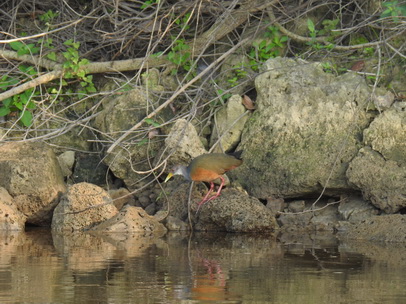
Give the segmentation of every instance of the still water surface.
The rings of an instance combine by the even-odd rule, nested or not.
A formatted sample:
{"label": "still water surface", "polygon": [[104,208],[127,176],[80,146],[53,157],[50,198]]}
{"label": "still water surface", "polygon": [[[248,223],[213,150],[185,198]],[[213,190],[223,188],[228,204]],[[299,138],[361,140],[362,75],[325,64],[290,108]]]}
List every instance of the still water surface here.
{"label": "still water surface", "polygon": [[284,236],[277,241],[268,237],[239,234],[217,234],[202,233],[190,235],[186,234],[170,233],[160,238],[138,234],[126,235],[119,234],[107,235],[83,234],[61,235],[42,230],[32,230],[19,233],[0,233],[0,303],[302,303],[406,303],[406,245],[339,241],[333,237],[323,235],[294,237]]}

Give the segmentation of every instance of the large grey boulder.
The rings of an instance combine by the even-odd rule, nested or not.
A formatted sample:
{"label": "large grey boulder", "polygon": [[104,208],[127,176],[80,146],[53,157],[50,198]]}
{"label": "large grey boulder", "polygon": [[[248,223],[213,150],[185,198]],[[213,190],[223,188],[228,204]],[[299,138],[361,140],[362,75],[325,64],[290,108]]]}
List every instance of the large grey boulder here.
{"label": "large grey boulder", "polygon": [[115,216],[118,212],[117,208],[113,204],[112,200],[106,191],[98,186],[84,182],[72,185],[62,198],[61,201],[55,209],[52,220],[52,229],[56,231],[65,231],[70,232],[87,230],[98,224]]}
{"label": "large grey boulder", "polygon": [[52,149],[43,143],[37,142],[34,143],[30,142],[23,143],[11,142],[0,146],[0,187],[4,187],[13,198],[13,201],[18,210],[26,216],[27,223],[43,226],[50,225],[53,210],[58,203],[61,196],[66,190],[66,188],[61,170],[56,157]]}
{"label": "large grey boulder", "polygon": [[339,231],[338,236],[343,239],[358,239],[379,242],[399,242],[406,243],[406,215],[396,214],[389,214],[391,215],[374,216],[357,223],[345,222],[341,222],[338,228]]}
{"label": "large grey boulder", "polygon": [[405,110],[394,105],[393,107],[383,112],[372,121],[368,128],[364,130],[363,136],[365,145],[369,146],[374,150],[380,153],[385,159],[394,161],[401,165],[406,165],[406,112]]}
{"label": "large grey boulder", "polygon": [[208,153],[205,149],[195,128],[192,123],[184,119],[178,119],[174,124],[170,130],[169,134],[165,140],[165,150],[171,154],[169,165],[178,164],[187,164],[194,158],[202,154]]}
{"label": "large grey boulder", "polygon": [[249,117],[249,113],[242,104],[242,97],[239,95],[234,95],[229,98],[228,102],[215,114],[214,124],[210,142],[211,147],[218,142],[213,151],[214,152],[227,152],[235,148],[240,141],[244,126]]}
{"label": "large grey boulder", "polygon": [[194,229],[199,231],[216,231],[239,232],[264,233],[274,235],[279,228],[275,218],[271,211],[266,207],[257,199],[235,189],[224,189],[219,197],[202,205],[196,217],[197,204],[191,205],[191,211],[195,224]]}
{"label": "large grey boulder", "polygon": [[361,149],[350,165],[347,174],[349,181],[362,191],[364,198],[370,200],[373,205],[387,213],[395,213],[406,206],[406,112],[394,105],[388,110],[384,112],[376,118],[364,132],[364,136],[365,148]]}
{"label": "large grey boulder", "polygon": [[395,161],[386,159],[379,153],[373,150],[369,147],[363,147],[350,164],[347,174],[349,181],[362,190],[364,198],[371,201],[373,205],[387,213],[395,213],[406,206],[406,164],[401,164]]}
{"label": "large grey boulder", "polygon": [[167,231],[164,225],[158,222],[154,217],[147,214],[143,209],[139,207],[135,207],[127,205],[115,216],[95,226],[90,229],[92,231],[113,232],[128,233],[137,233],[141,232],[156,233],[164,233]]}
{"label": "large grey boulder", "polygon": [[324,72],[320,63],[309,63],[287,58],[275,58],[266,62],[265,72],[257,77],[255,83],[258,95],[257,100],[257,109],[247,123],[239,149],[243,150],[243,165],[231,172],[248,192],[258,198],[281,197],[295,197],[318,193],[326,186],[328,194],[337,194],[346,189],[351,189],[345,174],[349,163],[357,153],[362,144],[362,131],[370,123],[370,115],[365,111],[370,91],[363,78],[353,73],[336,76]]}
{"label": "large grey boulder", "polygon": [[5,188],[0,187],[0,231],[19,231],[24,230],[26,218],[20,211],[18,211],[14,204],[13,199],[9,194]]}
{"label": "large grey boulder", "polygon": [[[147,115],[146,111],[155,101],[152,94],[148,93],[143,87],[138,87],[113,98],[106,98],[102,104],[103,109],[95,120],[94,125],[101,132],[101,136],[104,140],[112,142],[117,139],[125,132],[129,130]],[[157,138],[146,138],[142,135],[149,132],[137,133],[134,140],[134,135],[129,135],[124,142],[119,145],[103,159],[115,176],[123,180],[130,191],[134,191],[144,185],[147,181],[140,181],[146,176],[140,172],[150,170],[151,155],[155,155],[152,151],[157,149],[159,145]]]}

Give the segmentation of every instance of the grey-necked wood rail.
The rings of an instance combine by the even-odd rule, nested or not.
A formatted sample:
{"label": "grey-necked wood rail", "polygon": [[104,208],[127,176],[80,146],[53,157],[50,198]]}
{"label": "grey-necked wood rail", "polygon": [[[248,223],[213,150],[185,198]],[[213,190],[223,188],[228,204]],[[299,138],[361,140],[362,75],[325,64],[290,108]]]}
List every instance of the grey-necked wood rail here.
{"label": "grey-necked wood rail", "polygon": [[[210,189],[204,197],[202,201],[198,203],[197,213],[201,205],[218,197],[220,194],[225,182],[223,175],[224,173],[241,165],[243,161],[240,157],[242,152],[239,151],[232,154],[216,153],[201,155],[193,159],[189,166],[177,165],[174,166],[164,181],[167,182],[173,175],[183,175],[188,181],[205,182],[210,183]],[[216,194],[209,196],[213,192],[214,186],[213,181],[219,178],[221,182]]]}

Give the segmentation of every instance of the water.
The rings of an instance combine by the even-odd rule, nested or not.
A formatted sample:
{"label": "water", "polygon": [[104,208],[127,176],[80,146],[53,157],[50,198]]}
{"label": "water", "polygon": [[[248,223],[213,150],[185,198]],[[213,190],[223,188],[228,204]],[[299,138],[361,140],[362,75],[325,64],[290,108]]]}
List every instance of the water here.
{"label": "water", "polygon": [[170,233],[161,238],[139,234],[127,235],[118,234],[108,235],[80,234],[65,235],[53,234],[49,231],[37,229],[19,233],[0,233],[0,303],[290,303],[406,303],[406,244],[386,244],[355,242],[340,242],[333,237],[321,235],[292,237],[284,236],[278,241],[266,236],[256,236],[241,234],[218,234],[201,233],[193,235]]}

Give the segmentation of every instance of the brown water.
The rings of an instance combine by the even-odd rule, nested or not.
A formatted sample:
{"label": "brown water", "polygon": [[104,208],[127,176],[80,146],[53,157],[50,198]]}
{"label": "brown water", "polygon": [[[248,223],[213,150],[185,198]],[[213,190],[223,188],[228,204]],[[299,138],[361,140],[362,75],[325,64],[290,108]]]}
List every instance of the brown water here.
{"label": "brown water", "polygon": [[276,241],[264,236],[253,236],[241,234],[194,234],[193,236],[171,233],[161,238],[139,235],[100,235],[84,234],[60,235],[42,230],[33,230],[26,232],[10,234],[0,233],[0,303],[290,303],[406,303],[406,244],[382,244],[355,242],[349,243],[337,241],[334,237],[320,235],[291,238],[283,236],[281,241]]}

